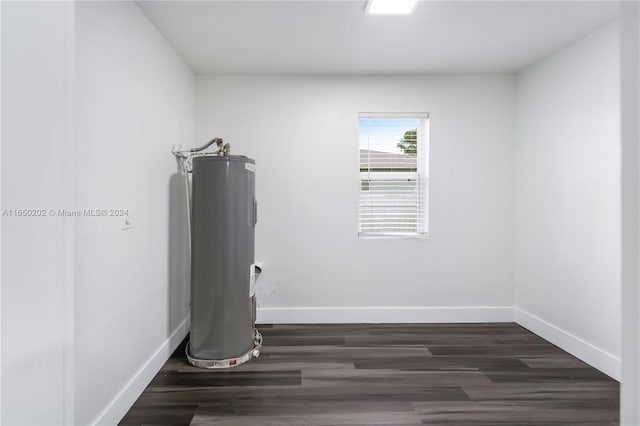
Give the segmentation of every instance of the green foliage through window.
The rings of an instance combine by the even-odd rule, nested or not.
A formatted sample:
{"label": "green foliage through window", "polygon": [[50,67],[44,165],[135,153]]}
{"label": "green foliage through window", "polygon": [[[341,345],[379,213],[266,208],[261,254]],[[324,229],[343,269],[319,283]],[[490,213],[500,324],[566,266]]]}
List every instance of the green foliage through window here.
{"label": "green foliage through window", "polygon": [[398,143],[397,146],[404,154],[409,155],[417,155],[417,129],[412,129],[414,130],[409,130],[405,132],[403,136]]}

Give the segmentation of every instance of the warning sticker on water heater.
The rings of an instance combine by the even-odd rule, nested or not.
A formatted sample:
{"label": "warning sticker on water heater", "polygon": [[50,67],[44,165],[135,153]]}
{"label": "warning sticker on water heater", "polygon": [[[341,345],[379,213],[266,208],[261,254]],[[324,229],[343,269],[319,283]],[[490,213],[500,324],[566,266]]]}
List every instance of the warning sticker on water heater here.
{"label": "warning sticker on water heater", "polygon": [[249,163],[245,163],[245,168],[250,171],[255,173],[255,164]]}

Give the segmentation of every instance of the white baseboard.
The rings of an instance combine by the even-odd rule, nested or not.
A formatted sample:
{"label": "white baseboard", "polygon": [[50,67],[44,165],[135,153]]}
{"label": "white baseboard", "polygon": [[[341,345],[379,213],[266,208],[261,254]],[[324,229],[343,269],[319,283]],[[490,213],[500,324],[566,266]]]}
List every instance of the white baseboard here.
{"label": "white baseboard", "polygon": [[621,377],[621,359],[610,353],[546,321],[545,320],[522,309],[515,307],[515,319],[518,324],[522,326],[566,351],[616,380],[620,381]]}
{"label": "white baseboard", "polygon": [[475,322],[514,322],[513,308],[509,306],[471,306],[469,307],[308,307],[292,308],[260,307],[257,312],[257,323],[265,324],[306,323],[468,323]]}
{"label": "white baseboard", "polygon": [[154,353],[123,387],[120,391],[96,419],[91,423],[94,425],[115,425],[119,423],[127,412],[171,355],[187,334],[189,330],[189,318],[186,318],[174,331],[171,335]]}

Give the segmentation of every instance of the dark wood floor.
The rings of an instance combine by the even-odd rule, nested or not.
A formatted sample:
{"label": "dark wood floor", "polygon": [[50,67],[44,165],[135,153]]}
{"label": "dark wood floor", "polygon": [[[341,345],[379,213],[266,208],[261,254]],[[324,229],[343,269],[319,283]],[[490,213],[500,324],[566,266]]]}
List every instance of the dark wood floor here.
{"label": "dark wood floor", "polygon": [[183,342],[123,419],[122,425],[308,425],[490,425],[612,425],[618,423],[619,383],[514,323],[488,324],[275,325],[259,327],[265,339],[261,357],[233,369],[212,371],[198,369],[187,365]]}

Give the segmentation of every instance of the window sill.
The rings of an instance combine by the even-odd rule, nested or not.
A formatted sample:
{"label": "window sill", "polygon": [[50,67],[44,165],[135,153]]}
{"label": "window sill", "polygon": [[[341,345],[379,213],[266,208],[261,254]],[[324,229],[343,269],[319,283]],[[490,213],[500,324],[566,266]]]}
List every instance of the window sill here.
{"label": "window sill", "polygon": [[429,240],[429,233],[415,234],[362,234],[358,233],[358,239],[367,240]]}

